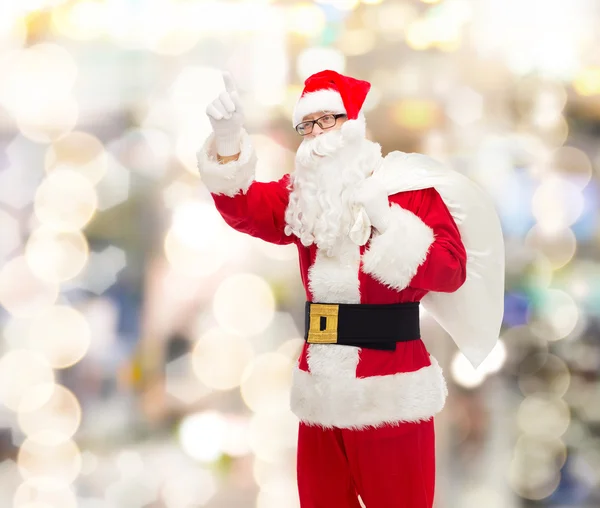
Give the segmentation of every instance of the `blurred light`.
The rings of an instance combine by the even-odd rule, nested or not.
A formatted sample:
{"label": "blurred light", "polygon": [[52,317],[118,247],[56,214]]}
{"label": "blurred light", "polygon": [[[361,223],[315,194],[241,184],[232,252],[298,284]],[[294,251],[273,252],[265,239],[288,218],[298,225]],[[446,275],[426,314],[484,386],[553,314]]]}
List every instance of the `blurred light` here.
{"label": "blurred light", "polygon": [[229,455],[235,457],[241,457],[247,455],[251,452],[249,441],[249,422],[247,418],[229,416],[227,425],[228,429],[227,434],[223,443],[223,451]]}
{"label": "blurred light", "polygon": [[288,31],[304,36],[317,36],[322,32],[326,25],[326,17],[322,9],[315,5],[310,3],[303,2],[292,5],[287,11],[287,15],[286,22]]}
{"label": "blurred light", "polygon": [[[42,143],[52,141],[72,130],[78,118],[78,107],[76,102],[70,95],[77,76],[77,67],[74,59],[65,49],[55,44],[42,43],[20,51],[15,51],[2,61],[0,71],[7,78],[0,81],[0,101],[15,118],[18,126],[23,135],[34,141]],[[44,86],[40,87],[41,82]]]}
{"label": "blurred light", "polygon": [[462,353],[457,352],[454,357],[451,364],[451,372],[453,380],[459,385],[465,388],[469,388],[469,389],[477,387],[482,384],[486,377],[486,373],[482,370],[476,369],[472,366],[466,357]]}
{"label": "blurred light", "polygon": [[455,1],[453,2],[446,2],[434,8],[429,9],[423,18],[417,18],[409,24],[406,33],[406,41],[409,46],[416,50],[422,50],[432,47],[437,47],[444,51],[453,51],[460,48],[462,25],[470,19],[471,13],[470,8],[467,3]]}
{"label": "blurred light", "polygon": [[96,186],[98,198],[98,210],[103,211],[116,206],[126,201],[129,197],[130,183],[131,179],[130,172],[110,153],[107,158],[107,165],[108,163],[107,173]]}
{"label": "blurred light", "polygon": [[142,475],[144,471],[144,462],[140,453],[132,450],[122,450],[116,458],[116,465],[121,477],[135,478]]}
{"label": "blurred light", "polygon": [[507,508],[504,499],[505,497],[491,487],[482,486],[478,486],[473,488],[469,488],[461,499],[461,508],[480,508],[484,506],[487,508]]}
{"label": "blurred light", "polygon": [[56,169],[71,169],[86,177],[94,184],[98,183],[107,173],[107,155],[103,145],[98,138],[88,133],[77,131],[73,131],[54,142],[48,149],[45,158],[45,166],[47,171],[50,172]]}
{"label": "blurred light", "polygon": [[24,13],[51,9],[57,7],[69,0],[22,0],[19,4],[19,9]]}
{"label": "blurred light", "polygon": [[188,182],[186,178],[181,177],[176,179],[166,186],[162,193],[164,205],[167,209],[173,209],[183,202],[193,202],[197,192],[197,187]]}
{"label": "blurred light", "polygon": [[91,252],[82,280],[78,280],[78,286],[83,288],[98,295],[102,294],[117,281],[117,275],[126,267],[126,255],[123,250],[111,245],[107,247],[101,252]]}
{"label": "blurred light", "polygon": [[593,173],[592,162],[586,153],[579,149],[571,146],[565,146],[557,149],[552,155],[552,164],[568,181],[582,189],[590,182]]}
{"label": "blurred light", "polygon": [[91,40],[100,37],[110,25],[107,6],[104,2],[91,0],[79,0],[75,3],[70,2],[69,5],[52,10],[52,22],[54,30],[64,36],[74,39],[84,41]]}
{"label": "blurred light", "polygon": [[0,304],[11,314],[18,317],[26,317],[35,315],[54,303],[58,299],[59,289],[57,283],[42,280],[32,272],[24,257],[20,256],[12,259],[3,265],[0,269]]}
{"label": "blurred light", "polygon": [[256,484],[260,487],[286,479],[286,478],[295,474],[294,468],[294,464],[287,461],[282,463],[282,461],[278,460],[274,462],[269,460],[265,460],[255,455],[253,457],[252,475]]}
{"label": "blurred light", "polygon": [[215,411],[206,411],[206,412],[189,415],[183,419],[179,428],[179,443],[185,453],[191,457],[202,462],[215,462],[222,454],[227,431],[226,422],[225,418],[219,413]]}
{"label": "blurred light", "polygon": [[265,330],[273,320],[275,309],[275,302],[271,288],[265,280],[257,275],[246,273],[240,273],[228,277],[219,285],[213,300],[213,309],[216,320],[222,328],[232,333],[247,336],[255,335]]}
{"label": "blurred light", "polygon": [[198,28],[198,22],[195,18],[198,2],[157,2],[144,9],[143,15],[135,20],[143,29],[140,33],[146,47],[162,55],[181,55],[191,50],[199,41],[203,34]]}
{"label": "blurred light", "polygon": [[349,11],[353,10],[357,8],[361,0],[316,0],[317,4],[318,3],[330,5],[341,11]]}
{"label": "blurred light", "polygon": [[199,380],[208,387],[223,390],[227,390],[240,386],[242,374],[254,357],[254,352],[250,341],[246,338],[233,335],[217,328],[213,328],[199,338],[194,347],[192,354],[192,363],[194,371]]}
{"label": "blurred light", "polygon": [[579,70],[579,71],[575,76],[573,80],[573,87],[577,93],[583,96],[591,96],[600,94],[600,67],[595,66],[591,66]]}
{"label": "blurred light", "polygon": [[298,55],[296,70],[299,78],[303,81],[311,75],[326,69],[332,70],[341,73],[345,72],[346,59],[342,52],[333,48],[315,47],[305,49]]}
{"label": "blurred light", "polygon": [[[280,179],[288,168],[293,168],[295,153],[291,150],[283,146],[271,137],[259,134],[249,136],[258,156],[258,160],[255,171],[256,181],[263,182],[267,182]],[[260,243],[267,244],[267,242],[260,241]]]}
{"label": "blurred light", "polygon": [[27,242],[25,253],[25,257],[33,272],[42,279],[51,282],[62,282],[76,277],[83,269],[88,259],[89,249],[86,238],[80,231],[60,232],[43,227],[34,231]]}
{"label": "blurred light", "polygon": [[25,412],[21,411],[18,415],[18,422],[21,429],[27,436],[41,444],[50,445],[58,444],[57,439],[66,440],[71,438],[79,428],[81,421],[82,409],[77,399],[71,391],[61,385],[54,385],[50,398],[42,405],[31,411]]}
{"label": "blurred light", "polygon": [[98,470],[99,462],[98,456],[88,450],[84,450],[81,454],[82,462],[80,475],[91,475]]}
{"label": "blurred light", "polygon": [[571,375],[567,364],[560,358],[551,354],[547,354],[542,364],[536,369],[521,374],[518,381],[519,387],[524,396],[528,396],[537,394],[558,397],[563,397],[567,392],[569,388],[571,380]]}
{"label": "blurred light", "polygon": [[561,268],[569,263],[573,258],[576,252],[577,242],[575,235],[572,230],[568,228],[557,230],[546,231],[537,224],[529,232],[525,239],[525,245],[542,253],[550,262],[554,270]]}
{"label": "blurred light", "polygon": [[361,0],[363,4],[368,5],[378,5],[382,3],[384,1],[382,0]]}
{"label": "blurred light", "polygon": [[74,171],[61,169],[54,171],[48,175],[38,188],[36,193],[34,207],[36,216],[41,223],[59,231],[74,231],[83,228],[91,220],[97,207],[97,196],[92,184],[84,177]]}
{"label": "blurred light", "polygon": [[[174,210],[172,227],[167,233],[164,243],[165,256],[176,271],[183,273],[196,276],[207,276],[218,270],[227,258],[223,251],[225,243],[225,226],[216,209],[208,203],[193,201],[189,201],[181,204]],[[202,234],[198,234],[198,226],[202,224]]]}
{"label": "blurred light", "polygon": [[213,473],[203,468],[190,468],[182,473],[172,475],[164,481],[161,491],[165,504],[165,508],[178,508],[195,506],[205,506],[218,491],[218,486]]}
{"label": "blurred light", "polygon": [[141,129],[129,128],[119,138],[110,142],[109,149],[115,163],[122,167],[121,163],[125,164],[127,172],[132,171],[157,181],[162,179],[167,172],[172,154],[172,142],[167,133],[158,129],[147,128]]}
{"label": "blurred light", "polygon": [[[122,478],[107,485],[104,491],[104,498],[107,503],[107,508],[119,506],[145,507],[156,502],[157,492],[159,487],[158,482],[144,482],[140,479],[134,478]],[[103,505],[99,508],[106,508]]]}
{"label": "blurred light", "polygon": [[419,50],[427,49],[431,43],[431,38],[432,34],[430,32],[429,26],[426,20],[418,19],[410,24],[406,32],[406,42],[412,49]]}
{"label": "blurred light", "polygon": [[519,495],[524,498],[534,500],[541,500],[551,495],[556,489],[560,481],[560,468],[566,457],[566,450],[564,445],[560,440],[546,439],[540,439],[533,436],[524,436],[518,441],[508,474],[508,482],[511,488]]}
{"label": "blurred light", "polygon": [[300,508],[299,500],[298,496],[296,482],[292,477],[285,479],[279,479],[278,481],[269,483],[263,486],[259,492],[255,504],[256,508],[280,508],[284,506],[287,508]]}
{"label": "blurred light", "polygon": [[392,2],[387,1],[375,9],[364,9],[362,13],[364,21],[365,27],[382,35],[389,42],[399,42],[403,40],[405,36],[405,29],[420,14],[416,6],[412,4]]}
{"label": "blurred light", "polygon": [[436,103],[428,100],[410,99],[406,99],[398,102],[392,109],[392,116],[394,121],[401,126],[413,130],[425,130],[431,128],[439,122],[439,111]]}
{"label": "blurred light", "polygon": [[52,508],[58,507],[63,508],[78,508],[77,499],[73,490],[68,483],[58,481],[56,478],[44,477],[34,477],[24,480],[16,490],[14,494],[12,508],[24,508],[32,506],[31,502]]}
{"label": "blurred light", "polygon": [[277,348],[276,352],[285,356],[293,362],[297,362],[303,349],[306,341],[302,338],[293,338],[286,341]]}
{"label": "blurred light", "polygon": [[482,118],[483,104],[483,98],[479,93],[468,87],[462,87],[454,91],[449,95],[446,110],[447,115],[459,126],[465,126],[478,121]]}
{"label": "blurred light", "polygon": [[286,451],[294,449],[297,444],[297,437],[298,419],[286,406],[282,406],[272,411],[262,411],[253,415],[250,422],[249,435],[249,443],[252,450],[256,456],[264,460],[274,462],[278,462],[280,457],[282,457]]}
{"label": "blurred light", "polygon": [[213,392],[214,391],[200,381],[198,377],[193,371],[192,354],[188,353],[181,356],[174,360],[168,362],[165,367],[165,392],[185,404],[190,405],[195,403]]}
{"label": "blurred light", "polygon": [[540,307],[538,311],[539,316],[552,326],[552,334],[548,334],[546,338],[550,341],[560,340],[568,336],[575,328],[580,318],[579,310],[572,297],[563,291],[553,289],[549,289],[540,294]]}
{"label": "blurred light", "polygon": [[21,474],[25,479],[42,476],[59,482],[72,483],[76,479],[79,474],[81,466],[81,454],[76,444],[70,440],[56,439],[55,442],[60,441],[60,444],[50,446],[45,444],[40,444],[40,440],[36,439],[32,435],[22,443],[18,452],[17,463]]}
{"label": "blurred light", "polygon": [[530,272],[526,274],[527,283],[538,289],[548,288],[552,282],[553,274],[553,266],[551,262],[543,253],[537,251],[532,254],[534,254],[534,258],[529,268]]}
{"label": "blurred light", "polygon": [[8,255],[16,249],[20,244],[20,230],[18,221],[14,217],[4,210],[0,209],[0,264],[4,263],[4,257]]}
{"label": "blurred light", "polygon": [[519,407],[517,417],[519,427],[523,433],[533,436],[552,438],[558,438],[566,432],[570,422],[570,411],[568,406],[564,400],[557,398],[544,396],[538,394],[527,396]]}
{"label": "blurred light", "polygon": [[347,56],[353,56],[362,55],[370,52],[374,49],[376,42],[376,37],[374,32],[366,29],[346,29],[338,40],[337,43],[340,50]]}
{"label": "blurred light", "polygon": [[285,44],[286,36],[282,21],[278,21],[271,29],[255,36],[252,49],[254,55],[252,69],[252,86],[254,90],[254,101],[259,105],[269,107],[277,105],[284,102],[289,63]]}
{"label": "blurred light", "polygon": [[53,43],[43,43],[35,45],[23,50],[12,52],[2,63],[3,79],[0,83],[0,102],[17,117],[23,115],[32,119],[40,118],[40,108],[45,108],[55,101],[60,102],[69,96],[77,78],[78,71],[76,61],[65,48]]}
{"label": "blurred light", "polygon": [[293,362],[281,353],[266,353],[259,356],[248,366],[243,375],[241,385],[241,395],[246,405],[254,411],[273,412],[289,406],[289,395],[291,387],[291,379]]}
{"label": "blurred light", "polygon": [[91,341],[91,332],[89,323],[79,311],[71,307],[59,305],[48,308],[45,312],[35,317],[32,323],[27,340],[28,346],[41,352],[55,369],[61,369],[69,367],[80,361],[89,349]]}
{"label": "blurred light", "polygon": [[551,176],[544,179],[534,194],[532,200],[532,211],[539,224],[539,227],[545,232],[554,232],[565,228],[572,225],[582,213],[584,205],[584,201],[579,187],[564,178],[557,176]]}
{"label": "blurred light", "polygon": [[0,45],[4,50],[17,49],[22,47],[25,43],[27,39],[27,27],[23,18],[17,18],[2,12],[0,6]]}
{"label": "blurred light", "polygon": [[33,411],[39,409],[51,399],[54,388],[54,373],[50,365],[45,358],[36,352],[27,350],[15,350],[5,353],[0,360],[0,401],[11,410],[21,412]]}
{"label": "blurred light", "polygon": [[598,385],[588,385],[586,389],[579,392],[580,400],[578,406],[579,412],[583,420],[589,424],[595,424],[600,423],[600,390]]}
{"label": "blurred light", "polygon": [[79,114],[79,110],[77,102],[71,96],[41,105],[33,111],[21,111],[16,114],[16,119],[19,129],[24,136],[38,143],[46,143],[51,142],[69,133],[75,126],[78,120]]}

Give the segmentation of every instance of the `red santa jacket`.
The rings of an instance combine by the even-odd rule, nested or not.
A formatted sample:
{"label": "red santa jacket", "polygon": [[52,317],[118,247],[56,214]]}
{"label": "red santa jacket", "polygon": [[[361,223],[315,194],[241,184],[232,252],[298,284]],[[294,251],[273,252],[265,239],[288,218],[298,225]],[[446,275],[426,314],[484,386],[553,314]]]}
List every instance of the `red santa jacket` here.
{"label": "red santa jacket", "polygon": [[[277,181],[265,183],[253,181],[256,159],[248,138],[245,134],[239,161],[219,165],[210,150],[212,139],[208,139],[198,156],[199,168],[204,182],[211,192],[218,211],[229,225],[239,231],[279,245],[295,243],[298,249],[301,275],[307,300],[322,303],[350,303],[387,304],[419,301],[428,291],[453,292],[462,285],[466,277],[466,253],[457,227],[441,197],[434,188],[398,193],[389,197],[392,214],[391,224],[384,234],[373,234],[368,243],[360,247],[347,240],[340,256],[329,257],[315,246],[304,247],[295,235],[286,236],[284,217],[289,198],[289,174]],[[291,399],[292,410],[302,422],[328,427],[353,428],[429,419],[442,409],[447,393],[442,371],[421,340],[398,343],[394,352],[330,344],[305,344],[294,372]]]}

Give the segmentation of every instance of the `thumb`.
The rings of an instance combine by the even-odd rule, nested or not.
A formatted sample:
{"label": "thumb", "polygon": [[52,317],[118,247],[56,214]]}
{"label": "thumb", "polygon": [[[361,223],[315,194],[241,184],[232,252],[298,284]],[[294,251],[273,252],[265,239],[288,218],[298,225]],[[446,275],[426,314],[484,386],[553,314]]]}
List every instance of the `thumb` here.
{"label": "thumb", "polygon": [[225,72],[222,72],[223,79],[225,86],[226,91],[232,94],[233,92],[237,92],[237,90],[235,82],[231,73],[227,71],[223,71]]}

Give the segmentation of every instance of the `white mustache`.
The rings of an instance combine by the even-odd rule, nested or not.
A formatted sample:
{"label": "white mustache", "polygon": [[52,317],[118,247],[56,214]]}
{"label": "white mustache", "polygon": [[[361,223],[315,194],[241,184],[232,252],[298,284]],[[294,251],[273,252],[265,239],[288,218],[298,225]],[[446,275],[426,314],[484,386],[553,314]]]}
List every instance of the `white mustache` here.
{"label": "white mustache", "polygon": [[319,135],[312,139],[305,138],[298,149],[296,157],[296,161],[303,166],[310,166],[318,162],[321,158],[333,156],[338,150],[344,146],[344,139],[341,130],[336,130]]}

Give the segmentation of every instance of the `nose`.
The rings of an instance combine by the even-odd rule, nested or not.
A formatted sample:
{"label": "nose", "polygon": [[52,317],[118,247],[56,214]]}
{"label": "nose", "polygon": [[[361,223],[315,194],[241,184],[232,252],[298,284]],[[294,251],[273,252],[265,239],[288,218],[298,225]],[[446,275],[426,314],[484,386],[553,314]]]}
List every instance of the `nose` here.
{"label": "nose", "polygon": [[314,136],[316,136],[324,133],[324,131],[318,124],[314,124],[313,129],[311,134]]}

